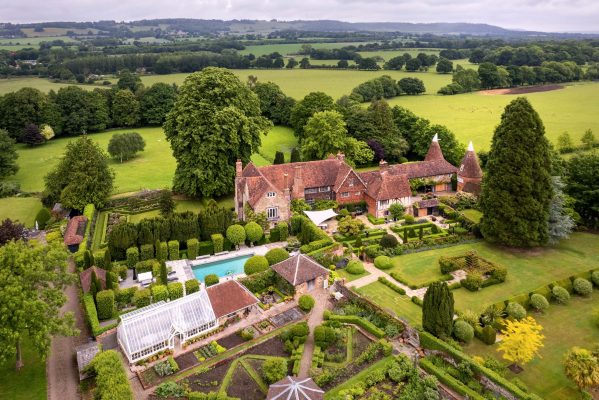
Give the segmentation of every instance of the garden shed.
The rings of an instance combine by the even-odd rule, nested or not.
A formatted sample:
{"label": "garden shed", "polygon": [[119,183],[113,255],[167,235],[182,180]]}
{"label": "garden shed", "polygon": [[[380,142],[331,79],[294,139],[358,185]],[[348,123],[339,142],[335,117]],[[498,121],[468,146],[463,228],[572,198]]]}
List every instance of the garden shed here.
{"label": "garden shed", "polygon": [[234,280],[229,280],[206,288],[206,290],[216,317],[219,321],[219,323],[223,323],[227,319],[237,316],[242,317],[244,313],[249,312],[254,305],[258,304],[260,300],[242,285],[238,282]]}
{"label": "garden shed", "polygon": [[64,237],[64,243],[72,253],[77,252],[82,241],[83,241],[87,222],[87,218],[85,216],[81,215],[71,218],[68,222]]}
{"label": "garden shed", "polygon": [[311,258],[303,254],[298,254],[271,266],[274,271],[295,287],[296,294],[300,295],[316,288],[326,288],[328,284],[329,271]]}
{"label": "garden shed", "polygon": [[166,349],[175,349],[175,338],[179,339],[181,343],[211,330],[218,326],[217,320],[206,291],[200,291],[172,301],[156,303],[121,316],[121,322],[117,329],[117,339],[121,348],[131,363],[141,360]]}
{"label": "garden shed", "polygon": [[301,378],[289,376],[271,385],[267,394],[266,400],[320,400],[324,399],[324,391],[317,386],[311,378]]}

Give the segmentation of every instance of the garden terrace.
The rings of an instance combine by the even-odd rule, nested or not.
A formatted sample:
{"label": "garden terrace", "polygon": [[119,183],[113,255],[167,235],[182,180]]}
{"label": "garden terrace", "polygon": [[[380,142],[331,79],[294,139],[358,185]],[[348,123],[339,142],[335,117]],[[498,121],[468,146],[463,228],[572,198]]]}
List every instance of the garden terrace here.
{"label": "garden terrace", "polygon": [[117,329],[118,342],[128,359],[132,363],[167,349],[174,349],[174,337],[178,334],[183,342],[207,332],[217,327],[217,320],[206,291],[200,291],[168,303],[160,302],[121,316],[121,322]]}

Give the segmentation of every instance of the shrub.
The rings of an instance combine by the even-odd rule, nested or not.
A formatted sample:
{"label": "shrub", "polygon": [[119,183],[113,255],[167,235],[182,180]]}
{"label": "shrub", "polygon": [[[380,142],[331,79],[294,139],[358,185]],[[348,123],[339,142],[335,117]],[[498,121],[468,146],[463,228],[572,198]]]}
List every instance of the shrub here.
{"label": "shrub", "polygon": [[200,256],[205,255],[209,255],[213,253],[214,253],[213,243],[210,241],[202,241],[198,243],[198,255]]}
{"label": "shrub", "polygon": [[177,260],[180,258],[179,249],[179,241],[175,240],[172,240],[167,243],[169,255],[169,260]]}
{"label": "shrub", "polygon": [[357,325],[379,338],[383,338],[385,336],[385,332],[381,329],[376,326],[371,322],[358,316],[352,315],[342,315],[328,314],[328,319],[332,321],[338,321],[342,323],[353,324]]}
{"label": "shrub", "polygon": [[166,261],[168,258],[168,246],[166,242],[157,242],[156,249],[156,258],[160,261]]}
{"label": "shrub", "polygon": [[119,354],[114,350],[107,350],[96,355],[90,363],[90,367],[96,372],[96,399],[101,400],[126,400],[133,399],[133,396],[126,373],[123,367]]}
{"label": "shrub", "polygon": [[187,259],[192,260],[196,259],[198,257],[199,243],[198,239],[192,238],[193,239],[188,239],[186,243],[187,245]]}
{"label": "shrub", "polygon": [[313,297],[309,295],[305,294],[299,297],[298,303],[299,307],[304,311],[308,312],[309,311],[314,307],[315,301]]}
{"label": "shrub", "polygon": [[396,237],[390,234],[383,235],[379,243],[383,248],[393,248],[397,246],[398,245],[398,241]]}
{"label": "shrub", "polygon": [[387,256],[382,255],[377,257],[374,260],[374,264],[376,268],[384,270],[391,268],[393,265],[390,258]]}
{"label": "shrub", "polygon": [[119,308],[122,308],[128,305],[133,303],[133,297],[135,292],[139,289],[136,285],[125,289],[119,289],[115,290],[115,300]]}
{"label": "shrub", "polygon": [[414,224],[415,220],[414,216],[408,214],[404,216],[404,220],[406,224]]}
{"label": "shrub", "polygon": [[573,283],[573,288],[576,293],[582,296],[583,296],[587,297],[591,295],[593,290],[593,286],[591,282],[589,280],[582,278],[576,278]]}
{"label": "shrub", "polygon": [[378,278],[378,281],[382,283],[396,292],[402,295],[405,295],[406,293],[404,289],[394,283],[390,281],[386,278],[382,276]]}
{"label": "shrub", "polygon": [[284,378],[287,374],[287,362],[284,358],[278,357],[274,357],[266,360],[263,364],[262,369],[263,373],[263,377],[268,384],[274,383]]}
{"label": "shrub", "polygon": [[200,289],[199,281],[195,279],[193,279],[185,281],[185,294],[188,295],[199,291]]}
{"label": "shrub", "polygon": [[151,288],[153,302],[166,301],[168,298],[168,290],[166,285],[153,285]]}
{"label": "shrub", "polygon": [[471,291],[477,291],[482,287],[483,281],[482,275],[478,272],[475,271],[468,273],[467,277],[461,281],[461,285],[467,289]]}
{"label": "shrub", "polygon": [[271,266],[285,260],[289,257],[289,253],[283,248],[273,248],[266,253],[265,256],[268,261],[268,264]]}
{"label": "shrub", "polygon": [[509,302],[506,308],[506,313],[511,317],[517,320],[519,320],[525,318],[527,314],[526,310],[521,304],[513,302]]}
{"label": "shrub", "polygon": [[143,261],[151,259],[155,258],[154,257],[154,246],[151,244],[144,244],[139,248],[141,249],[140,254],[140,259]]}
{"label": "shrub", "polygon": [[248,341],[254,338],[255,332],[252,328],[246,327],[240,333],[241,338],[247,341]]}
{"label": "shrub", "polygon": [[554,300],[560,304],[565,304],[569,302],[570,296],[569,292],[561,286],[555,285],[552,289],[552,293]]}
{"label": "shrub", "polygon": [[458,320],[454,323],[453,332],[454,335],[459,341],[467,343],[473,339],[474,335],[474,330],[472,326],[466,322],[462,320]]}
{"label": "shrub", "polygon": [[591,279],[595,286],[599,286],[599,271],[593,271],[591,275]]}
{"label": "shrub", "polygon": [[180,282],[173,282],[167,284],[168,296],[170,300],[174,300],[183,297],[183,284]]}
{"label": "shrub", "polygon": [[220,234],[212,234],[211,236],[211,240],[213,244],[214,248],[214,252],[217,253],[222,252],[224,249],[224,237]]}
{"label": "shrub", "polygon": [[96,333],[100,328],[97,311],[93,296],[89,292],[83,296],[83,303],[86,315],[86,318],[91,330],[93,335],[96,336]]}
{"label": "shrub", "polygon": [[138,290],[138,291],[134,293],[133,300],[134,305],[138,308],[144,307],[150,305],[151,303],[151,294],[150,289],[145,288],[145,289]]}
{"label": "shrub", "polygon": [[[166,398],[180,398],[185,397],[186,391],[184,387],[180,385],[173,381],[168,381],[162,383],[156,387],[155,392],[154,392],[156,396]],[[215,399],[218,397],[210,397],[202,393],[206,397],[202,397],[202,399]]]}
{"label": "shrub", "polygon": [[547,300],[544,296],[540,294],[535,293],[531,295],[530,302],[531,307],[538,311],[542,311],[546,310],[549,306],[549,304]]}
{"label": "shrub", "polygon": [[361,261],[354,259],[349,261],[346,267],[346,271],[351,274],[356,275],[358,275],[364,273],[365,271],[363,264]]}
{"label": "shrub", "polygon": [[39,229],[45,229],[47,222],[51,219],[51,215],[48,209],[44,207],[37,213],[35,220],[38,224]]}
{"label": "shrub", "polygon": [[247,276],[257,273],[262,272],[268,269],[269,265],[268,261],[265,256],[256,255],[251,257],[245,262],[244,267],[244,271]]}
{"label": "shrub", "polygon": [[244,227],[238,224],[234,224],[229,226],[226,231],[226,236],[228,240],[236,246],[244,242],[246,238],[246,233]]}
{"label": "shrub", "polygon": [[497,266],[496,268],[491,271],[491,277],[499,282],[505,282],[507,275],[507,270],[506,268]]}
{"label": "shrub", "polygon": [[263,235],[263,230],[261,226],[255,222],[252,221],[245,225],[245,231],[247,240],[253,244],[261,239]]}
{"label": "shrub", "polygon": [[98,292],[96,296],[96,300],[98,317],[101,320],[105,320],[111,318],[114,312],[115,302],[114,292],[111,290],[103,290]]}
{"label": "shrub", "polygon": [[285,241],[288,239],[289,233],[289,227],[287,223],[283,222],[279,222],[278,224],[277,222],[276,228],[279,232],[279,240],[281,241]]}
{"label": "shrub", "polygon": [[134,268],[135,266],[139,261],[139,251],[137,247],[129,247],[126,251],[126,256],[127,264],[129,268]]}
{"label": "shrub", "polygon": [[488,325],[486,325],[482,330],[482,334],[480,338],[483,342],[484,343],[488,345],[493,345],[496,341],[496,331],[492,326]]}
{"label": "shrub", "polygon": [[205,276],[205,283],[206,287],[214,285],[219,283],[219,277],[215,274],[209,274]]}

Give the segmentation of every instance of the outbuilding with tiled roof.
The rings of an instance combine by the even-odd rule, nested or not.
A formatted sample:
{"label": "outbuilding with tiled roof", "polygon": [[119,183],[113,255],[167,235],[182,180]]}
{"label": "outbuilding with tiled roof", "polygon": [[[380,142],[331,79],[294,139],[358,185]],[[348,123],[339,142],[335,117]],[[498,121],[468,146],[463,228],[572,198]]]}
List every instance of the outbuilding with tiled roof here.
{"label": "outbuilding with tiled roof", "polygon": [[83,241],[87,222],[87,217],[82,215],[71,218],[68,222],[64,237],[64,242],[68,247],[71,252],[75,252],[79,249],[79,244]]}
{"label": "outbuilding with tiled roof", "polygon": [[207,287],[206,290],[216,318],[221,322],[226,319],[239,315],[240,316],[255,305],[259,303],[259,299],[254,296],[248,289],[235,280],[229,280],[218,284]]}
{"label": "outbuilding with tiled roof", "polygon": [[473,143],[470,141],[468,149],[463,158],[457,174],[458,190],[478,195],[480,194],[483,175],[477,156],[474,150]]}
{"label": "outbuilding with tiled roof", "polygon": [[271,266],[271,267],[277,274],[294,286],[296,294],[302,294],[317,288],[326,288],[328,285],[329,270],[323,267],[317,262],[308,256],[302,254],[298,254]]}
{"label": "outbuilding with tiled roof", "polygon": [[95,273],[96,276],[101,285],[101,290],[106,289],[106,272],[104,269],[93,266],[83,271],[79,274],[82,289],[84,293],[89,293],[92,280],[92,275]]}

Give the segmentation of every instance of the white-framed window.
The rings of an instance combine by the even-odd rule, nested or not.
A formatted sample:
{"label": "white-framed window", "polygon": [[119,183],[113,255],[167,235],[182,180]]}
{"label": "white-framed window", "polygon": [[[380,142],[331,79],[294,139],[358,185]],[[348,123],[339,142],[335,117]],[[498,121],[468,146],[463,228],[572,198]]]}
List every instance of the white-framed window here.
{"label": "white-framed window", "polygon": [[349,186],[352,187],[354,186],[354,181],[355,180],[351,179],[349,181]]}
{"label": "white-framed window", "polygon": [[360,196],[361,194],[361,192],[355,192],[355,196]]}
{"label": "white-framed window", "polygon": [[308,188],[310,189],[305,189],[305,193],[307,194],[311,194],[319,192],[318,191],[318,189],[314,188]]}
{"label": "white-framed window", "polygon": [[389,205],[389,200],[382,200],[380,201],[379,202],[379,206],[380,208],[385,207]]}
{"label": "white-framed window", "polygon": [[342,192],[341,195],[341,197],[349,197],[350,195],[350,193],[348,192]]}
{"label": "white-framed window", "polygon": [[330,187],[328,186],[324,187],[321,187],[317,190],[320,192],[328,192],[330,191]]}
{"label": "white-framed window", "polygon": [[276,196],[276,192],[267,192],[267,197],[271,198]]}
{"label": "white-framed window", "polygon": [[268,219],[274,219],[278,218],[278,208],[274,207],[272,207],[266,209]]}

